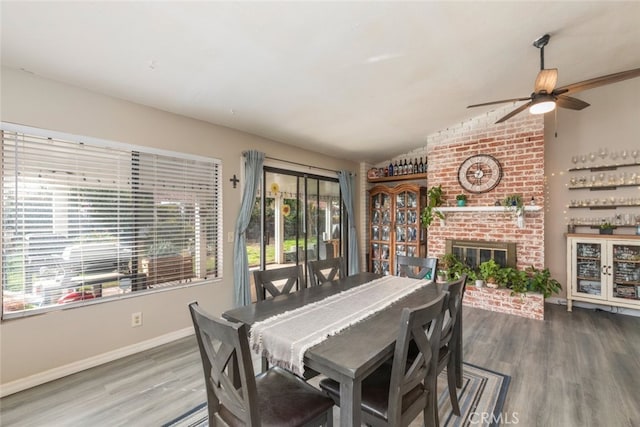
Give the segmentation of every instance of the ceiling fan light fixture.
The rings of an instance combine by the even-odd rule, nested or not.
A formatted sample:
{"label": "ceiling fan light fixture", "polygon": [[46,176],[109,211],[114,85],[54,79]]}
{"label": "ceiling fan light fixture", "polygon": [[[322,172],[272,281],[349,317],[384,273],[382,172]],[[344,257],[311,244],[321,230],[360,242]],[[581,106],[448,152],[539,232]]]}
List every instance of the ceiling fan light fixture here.
{"label": "ceiling fan light fixture", "polygon": [[529,108],[529,112],[536,115],[539,114],[543,114],[552,111],[556,108],[556,104],[555,99],[553,96],[546,94],[541,94],[534,97],[533,104]]}

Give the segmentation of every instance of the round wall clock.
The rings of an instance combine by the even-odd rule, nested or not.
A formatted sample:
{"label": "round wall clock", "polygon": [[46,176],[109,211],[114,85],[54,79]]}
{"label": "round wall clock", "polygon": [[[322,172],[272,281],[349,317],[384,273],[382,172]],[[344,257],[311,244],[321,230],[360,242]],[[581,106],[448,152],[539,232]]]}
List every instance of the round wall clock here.
{"label": "round wall clock", "polygon": [[462,162],[458,170],[458,180],[461,186],[470,193],[481,193],[489,191],[496,187],[502,178],[502,169],[500,164],[497,159],[489,155],[484,154],[480,154],[469,157]]}

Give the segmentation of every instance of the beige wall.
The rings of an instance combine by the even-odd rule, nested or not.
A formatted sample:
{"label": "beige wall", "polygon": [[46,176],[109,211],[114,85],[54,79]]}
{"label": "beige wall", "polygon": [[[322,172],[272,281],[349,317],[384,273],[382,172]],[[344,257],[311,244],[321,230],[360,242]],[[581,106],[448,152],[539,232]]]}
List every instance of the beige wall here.
{"label": "beige wall", "polygon": [[[357,173],[359,164],[300,149],[241,132],[104,96],[14,70],[3,68],[1,76],[0,120],[40,128],[218,158],[223,162],[223,237],[233,231],[241,197],[241,188],[233,189],[229,179],[235,174],[240,176],[241,153],[249,148],[265,152],[267,156],[335,170],[344,169]],[[233,244],[225,240],[223,247],[223,278],[215,282],[78,308],[0,322],[0,385],[14,387],[21,382],[36,382],[51,372],[72,364],[79,365],[84,360],[97,358],[120,349],[182,333],[191,326],[186,304],[197,299],[209,311],[218,314],[233,305]],[[131,312],[143,312],[144,325],[139,328],[130,328]],[[357,193],[356,214],[358,219],[360,201]]]}
{"label": "beige wall", "polygon": [[[546,264],[552,273],[563,285],[562,297],[566,297],[566,246],[564,234],[567,230],[568,217],[607,217],[617,214],[632,213],[640,215],[640,207],[627,207],[609,210],[567,209],[571,200],[600,198],[613,196],[618,197],[640,197],[640,186],[621,188],[611,191],[568,190],[567,186],[571,176],[589,176],[590,173],[567,173],[568,169],[575,166],[571,161],[572,156],[596,152],[602,147],[606,147],[609,152],[636,149],[640,149],[640,78],[626,81],[590,90],[580,94],[580,98],[592,105],[579,112],[559,109],[556,122],[555,114],[547,114],[545,118],[545,174],[546,178],[545,253]],[[610,173],[631,172],[640,173],[640,166],[631,168],[619,169]],[[599,165],[611,161],[610,157],[602,161],[599,157],[593,164]],[[633,233],[632,229],[617,229],[616,233]],[[596,232],[590,229],[580,229],[577,231]],[[557,127],[558,136],[554,136]],[[588,159],[586,164],[592,164]]]}

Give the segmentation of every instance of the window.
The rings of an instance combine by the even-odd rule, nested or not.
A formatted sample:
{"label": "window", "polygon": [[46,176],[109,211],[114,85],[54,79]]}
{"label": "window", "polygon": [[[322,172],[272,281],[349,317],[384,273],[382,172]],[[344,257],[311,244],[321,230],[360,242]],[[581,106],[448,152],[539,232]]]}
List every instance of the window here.
{"label": "window", "polygon": [[110,300],[128,295],[193,284],[206,279],[221,277],[221,193],[220,184],[221,166],[218,160],[66,135],[2,123],[2,242],[3,318],[16,317],[58,308]]}

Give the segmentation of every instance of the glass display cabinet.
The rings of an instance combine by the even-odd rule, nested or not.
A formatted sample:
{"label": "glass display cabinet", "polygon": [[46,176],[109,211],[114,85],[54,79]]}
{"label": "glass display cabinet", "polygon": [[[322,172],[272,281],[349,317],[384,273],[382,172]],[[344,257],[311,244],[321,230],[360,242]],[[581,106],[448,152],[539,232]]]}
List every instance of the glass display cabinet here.
{"label": "glass display cabinet", "polygon": [[568,311],[572,311],[572,301],[580,301],[629,308],[640,309],[640,236],[625,235],[609,236],[602,236],[583,234],[575,234],[567,236],[567,263],[567,305]]}
{"label": "glass display cabinet", "polygon": [[413,184],[402,184],[394,187],[378,185],[370,189],[369,208],[369,254],[370,258],[369,271],[382,275],[395,274],[395,256],[402,255],[424,257],[426,253],[426,234],[420,223],[420,214],[426,202],[426,188]]}

